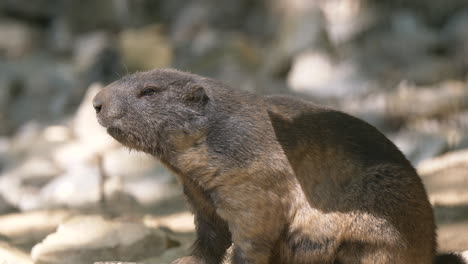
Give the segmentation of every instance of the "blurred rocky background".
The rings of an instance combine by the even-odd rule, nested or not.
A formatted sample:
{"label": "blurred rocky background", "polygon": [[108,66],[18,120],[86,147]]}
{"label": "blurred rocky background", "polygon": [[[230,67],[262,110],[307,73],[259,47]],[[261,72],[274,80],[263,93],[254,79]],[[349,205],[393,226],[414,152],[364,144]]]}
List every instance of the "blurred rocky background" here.
{"label": "blurred rocky background", "polygon": [[144,263],[166,263],[186,253],[193,238],[193,221],[174,177],[151,157],[122,148],[103,131],[96,121],[90,100],[101,87],[128,73],[162,67],[172,67],[222,80],[236,88],[263,94],[290,93],[346,111],[375,125],[393,140],[420,171],[436,212],[440,252],[468,250],[468,2],[464,0],[321,0],[201,0],[197,1],[163,0],[1,0],[0,5],[0,263],[44,263],[80,264],[102,261],[136,261]]}

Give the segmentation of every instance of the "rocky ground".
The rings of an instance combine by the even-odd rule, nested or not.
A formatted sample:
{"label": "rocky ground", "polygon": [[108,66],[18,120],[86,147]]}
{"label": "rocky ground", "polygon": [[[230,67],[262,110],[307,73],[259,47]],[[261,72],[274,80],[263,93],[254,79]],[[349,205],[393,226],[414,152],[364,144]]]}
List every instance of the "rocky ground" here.
{"label": "rocky ground", "polygon": [[75,264],[111,261],[166,263],[186,253],[193,238],[193,221],[174,177],[152,157],[123,148],[109,137],[96,121],[90,100],[102,86],[129,72],[160,67],[174,67],[219,79],[237,88],[262,94],[288,93],[346,111],[375,125],[394,141],[419,170],[428,191],[437,218],[439,247],[442,252],[468,250],[468,5],[465,0],[415,0],[411,2],[378,0],[274,0],[138,1],[114,1],[17,0],[0,2],[0,263],[66,263]]}

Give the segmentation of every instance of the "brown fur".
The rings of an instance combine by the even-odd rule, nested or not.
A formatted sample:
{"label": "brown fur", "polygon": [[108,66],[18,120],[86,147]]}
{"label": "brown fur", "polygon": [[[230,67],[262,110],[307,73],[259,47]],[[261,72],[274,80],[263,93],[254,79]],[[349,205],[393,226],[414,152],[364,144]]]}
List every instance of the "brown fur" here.
{"label": "brown fur", "polygon": [[394,145],[372,126],[346,114],[292,98],[279,96],[262,97],[234,90],[214,80],[173,70],[156,70],[148,72],[133,74],[107,87],[97,95],[94,102],[99,122],[106,127],[111,135],[125,145],[151,154],[157,157],[178,176],[194,212],[198,236],[193,248],[193,255],[174,261],[179,264],[244,263],[272,264],[341,263],[432,263],[435,250],[435,229],[432,210],[420,179],[411,165]]}

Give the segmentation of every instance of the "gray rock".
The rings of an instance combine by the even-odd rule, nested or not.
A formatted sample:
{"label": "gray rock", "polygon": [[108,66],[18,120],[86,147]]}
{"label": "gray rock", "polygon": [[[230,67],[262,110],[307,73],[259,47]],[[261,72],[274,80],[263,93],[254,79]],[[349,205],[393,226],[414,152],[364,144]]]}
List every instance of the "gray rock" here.
{"label": "gray rock", "polygon": [[52,53],[62,55],[66,54],[66,55],[70,54],[73,48],[74,38],[71,28],[66,19],[62,16],[54,17],[50,23],[50,27],[48,27],[46,38],[47,47]]}
{"label": "gray rock", "polygon": [[8,170],[0,176],[0,194],[12,205],[23,210],[35,209],[41,207],[41,203],[39,195],[41,188],[55,177],[61,173],[61,170],[54,165],[51,161],[44,158],[33,157],[24,161],[18,166]]}
{"label": "gray rock", "polygon": [[[24,124],[20,127],[12,138],[9,145],[9,152],[15,155],[18,160],[25,159],[30,152],[30,150],[34,148],[41,137],[41,132],[43,128],[38,122],[31,121]],[[16,163],[12,165],[17,165]]]}
{"label": "gray rock", "polygon": [[400,11],[392,14],[390,22],[391,28],[392,33],[394,34],[395,40],[391,45],[396,45],[400,48],[402,48],[405,42],[402,40],[406,39],[406,49],[398,49],[394,48],[396,52],[403,52],[407,54],[413,51],[427,52],[428,48],[437,43],[437,36],[435,32],[425,24],[423,20],[414,13],[409,11]]}
{"label": "gray rock", "polygon": [[190,45],[178,55],[176,66],[183,68],[190,68],[195,73],[218,79],[238,89],[261,92],[264,87],[256,85],[255,74],[258,72],[261,58],[260,48],[250,39],[246,35],[221,32],[206,27],[204,30],[199,30],[199,34],[194,36]]}
{"label": "gray rock", "polygon": [[373,80],[377,80],[381,87],[393,88],[395,82],[406,80],[420,84],[431,84],[442,80],[447,77],[453,77],[459,75],[461,70],[460,65],[451,63],[447,58],[436,53],[442,43],[436,31],[427,25],[424,20],[413,12],[405,11],[399,11],[387,14],[388,18],[380,23],[376,24],[373,29],[362,35],[357,42],[349,43],[348,47],[342,50],[342,56],[353,61],[358,65],[362,75]]}
{"label": "gray rock", "polygon": [[163,32],[161,27],[157,25],[150,25],[140,29],[129,29],[120,33],[119,43],[120,50],[123,57],[123,61],[130,71],[143,70],[149,70],[155,68],[160,68],[169,66],[172,62],[173,58],[173,53],[171,45],[168,39]]}
{"label": "gray rock", "polygon": [[447,48],[455,51],[452,57],[452,63],[458,63],[464,65],[468,64],[468,31],[466,30],[468,26],[468,10],[466,9],[457,13],[451,17],[444,27],[442,31],[443,38],[446,40],[446,46]]}
{"label": "gray rock", "polygon": [[79,166],[83,164],[91,165],[96,163],[96,158],[106,151],[113,149],[118,145],[116,141],[109,136],[106,131],[97,121],[94,108],[92,106],[92,100],[102,87],[102,85],[96,83],[89,87],[71,123],[71,133],[73,134],[74,140],[68,141],[52,150],[51,156],[56,164],[62,168],[66,169],[72,166]]}
{"label": "gray rock", "polygon": [[50,235],[40,243],[33,248],[31,254],[34,263],[41,264],[51,264],[55,263],[66,264],[85,264],[106,260],[135,261],[160,255],[167,247],[167,237],[161,231],[149,229],[139,222],[134,222],[118,220],[106,220],[99,216],[83,216],[74,218],[59,226],[56,233]]}
{"label": "gray rock", "polygon": [[35,19],[47,19],[51,17],[57,13],[63,6],[62,4],[63,0],[38,0],[33,2],[26,0],[6,0],[0,2],[0,10],[12,13],[18,14],[25,17]]}
{"label": "gray rock", "polygon": [[116,37],[104,31],[98,31],[80,35],[76,39],[73,46],[73,55],[75,64],[78,72],[85,84],[90,84],[95,82],[99,82],[107,84],[112,82],[129,72],[128,70],[123,62],[119,52]]}
{"label": "gray rock", "polygon": [[136,198],[138,202],[144,205],[150,205],[162,199],[167,198],[179,193],[178,188],[174,183],[174,177],[153,157],[146,154],[135,152],[131,152],[124,148],[119,148],[112,151],[106,152],[103,156],[103,167],[109,179],[108,186],[108,192],[112,192],[112,189],[127,193]]}
{"label": "gray rock", "polygon": [[71,64],[61,61],[60,62],[47,55],[41,55],[29,56],[22,61],[0,63],[0,69],[4,69],[13,76],[13,81],[8,83],[9,86],[5,87],[8,92],[5,99],[8,103],[5,113],[5,119],[9,121],[12,128],[16,129],[28,121],[34,119],[41,122],[48,121],[57,121],[63,119],[63,116],[71,112],[76,106],[83,91],[78,85],[78,81]]}
{"label": "gray rock", "polygon": [[[97,28],[102,28],[111,29],[120,28],[128,22],[128,15],[129,9],[127,7],[130,1],[126,0],[120,1],[105,0],[101,1],[84,0],[79,2],[71,1],[67,3],[62,11],[65,18],[73,33],[79,33],[94,30]],[[94,12],[99,13],[99,16],[89,16],[89,14]]]}
{"label": "gray rock", "polygon": [[74,59],[76,67],[80,70],[88,68],[95,63],[95,59],[99,54],[103,50],[111,46],[111,40],[110,35],[103,31],[98,31],[80,35],[77,37],[74,43]]}
{"label": "gray rock", "polygon": [[370,6],[360,6],[362,3],[351,0],[346,0],[342,1],[324,1],[318,3],[324,15],[327,22],[325,26],[331,41],[336,45],[344,44],[351,41],[367,30],[368,30],[374,25],[380,22],[381,19],[384,19],[385,15],[378,14]]}
{"label": "gray rock", "polygon": [[7,162],[8,151],[10,147],[10,139],[6,137],[1,137],[0,135],[0,174],[1,174],[5,167]]}
{"label": "gray rock", "polygon": [[291,69],[288,75],[288,85],[294,90],[303,93],[322,98],[351,96],[355,97],[369,92],[373,86],[371,81],[363,78],[358,66],[351,61],[334,61],[328,54],[321,52],[307,51],[296,56],[293,61]]}
{"label": "gray rock", "polygon": [[107,133],[105,128],[100,125],[97,120],[95,111],[92,105],[92,101],[95,95],[102,89],[102,84],[96,83],[90,86],[87,91],[82,100],[80,105],[76,111],[74,119],[72,123],[72,127],[73,133],[80,145],[94,146],[95,149],[106,150],[112,148],[116,145],[116,141],[111,138]]}
{"label": "gray rock", "polygon": [[403,116],[407,118],[424,117],[447,115],[459,112],[462,109],[468,108],[468,91],[465,83],[456,81],[446,81],[434,86],[413,86],[403,82],[393,94],[388,97],[388,111],[390,115]]}
{"label": "gray rock", "polygon": [[0,34],[3,38],[0,38],[0,54],[8,58],[17,58],[22,57],[30,53],[33,49],[37,47],[37,44],[40,40],[40,35],[38,30],[20,21],[16,20],[10,20],[0,19]]}
{"label": "gray rock", "polygon": [[142,264],[144,263],[136,262],[129,262],[113,261],[108,261],[104,262],[96,262],[93,264]]}
{"label": "gray rock", "polygon": [[425,160],[436,156],[442,153],[446,149],[447,145],[447,141],[444,136],[439,134],[406,130],[401,130],[398,134],[394,135],[389,135],[389,137],[405,155],[412,163],[413,165],[417,166],[421,162]]}
{"label": "gray rock", "polygon": [[71,211],[59,210],[54,210],[52,211],[33,211],[0,215],[0,235],[6,237],[11,244],[29,251],[33,246],[45,238],[49,234],[55,230],[59,224],[72,216]]}
{"label": "gray rock", "polygon": [[8,201],[7,202],[1,193],[0,194],[0,215],[13,212],[16,208],[11,205]]}
{"label": "gray rock", "polygon": [[346,97],[341,100],[339,104],[339,109],[345,112],[353,115],[362,119],[376,127],[380,130],[384,132],[389,132],[395,129],[394,125],[390,122],[389,122],[387,113],[388,95],[385,93],[372,93],[366,96],[355,98],[350,97]]}
{"label": "gray rock", "polygon": [[0,261],[7,264],[11,263],[18,264],[33,264],[33,262],[29,255],[29,254],[4,242],[0,241]]}
{"label": "gray rock", "polygon": [[63,206],[72,207],[85,207],[90,206],[94,207],[98,204],[100,196],[99,190],[99,172],[97,167],[88,166],[84,164],[79,165],[78,164],[68,167],[66,173],[56,178],[50,182],[40,190],[40,198],[39,203],[37,206],[41,208],[51,208]]}
{"label": "gray rock", "polygon": [[142,261],[144,264],[169,264],[173,262],[175,260],[182,257],[190,255],[190,245],[188,244],[180,247],[172,248],[165,251],[161,256],[152,258],[146,259]]}
{"label": "gray rock", "polygon": [[268,55],[265,59],[265,70],[269,75],[278,76],[284,75],[286,70],[295,56],[307,50],[320,51],[329,51],[330,45],[325,27],[325,22],[321,12],[313,5],[303,9],[299,8],[294,8],[289,11],[282,10],[283,15],[280,24],[278,33],[267,53]]}
{"label": "gray rock", "polygon": [[106,152],[103,156],[103,165],[106,172],[110,177],[129,178],[136,178],[140,176],[153,175],[155,171],[165,172],[166,175],[162,175],[163,178],[168,178],[167,172],[157,160],[153,156],[144,153],[131,151],[123,147],[120,147],[113,150]]}

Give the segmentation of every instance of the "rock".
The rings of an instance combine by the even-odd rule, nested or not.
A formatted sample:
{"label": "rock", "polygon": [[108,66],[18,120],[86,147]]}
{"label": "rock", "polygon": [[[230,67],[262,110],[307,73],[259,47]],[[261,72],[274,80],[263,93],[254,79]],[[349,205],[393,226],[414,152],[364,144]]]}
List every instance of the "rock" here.
{"label": "rock", "polygon": [[46,42],[48,48],[52,53],[60,55],[68,55],[72,52],[74,40],[74,37],[70,26],[65,17],[61,16],[55,16],[52,20],[48,29]]}
{"label": "rock", "polygon": [[346,48],[341,49],[341,56],[354,62],[359,68],[363,76],[379,82],[379,87],[384,87],[391,88],[395,82],[406,80],[413,82],[419,85],[427,85],[442,81],[447,78],[460,77],[463,70],[461,65],[453,63],[448,57],[444,56],[444,45],[435,30],[427,25],[422,18],[413,12],[405,11],[400,11],[383,15],[388,17],[375,25],[358,38],[350,43],[348,43]]}
{"label": "rock", "polygon": [[[466,243],[466,238],[468,235],[468,223],[465,217],[465,221],[460,221],[448,224],[438,224],[438,235],[437,239],[438,239],[439,250],[443,252],[454,252],[461,251],[465,250],[467,246]],[[463,254],[464,259],[467,259],[466,255],[466,250]],[[458,263],[456,262],[445,262],[448,263]],[[468,263],[468,259],[467,261],[464,263]]]}
{"label": "rock", "polygon": [[42,126],[37,122],[31,121],[22,125],[15,134],[11,141],[9,145],[9,151],[13,154],[19,159],[24,159],[30,153],[31,149],[36,147],[36,144],[39,140],[40,142]]}
{"label": "rock", "polygon": [[468,26],[468,10],[464,9],[456,13],[451,17],[449,18],[447,22],[444,26],[442,30],[442,33],[452,41],[461,41],[468,40],[468,33],[466,29],[466,26]]}
{"label": "rock", "polygon": [[31,254],[34,263],[41,264],[51,264],[55,263],[66,264],[86,264],[106,260],[135,261],[160,255],[167,247],[167,238],[161,231],[149,229],[139,222],[135,222],[119,220],[106,220],[99,216],[82,216],[71,219],[58,227],[57,232],[50,235],[40,243],[33,248]]}
{"label": "rock", "polygon": [[182,257],[190,255],[191,250],[190,249],[190,245],[187,244],[180,247],[172,248],[165,251],[161,256],[147,259],[141,261],[145,264],[169,264],[171,263],[175,260]]}
{"label": "rock", "polygon": [[8,0],[0,2],[0,10],[4,11],[4,12],[17,14],[20,17],[25,17],[30,19],[43,20],[47,20],[59,11],[62,6],[62,0],[38,0],[33,2],[26,0]]}
{"label": "rock", "polygon": [[10,140],[9,138],[0,136],[0,175],[4,169],[6,165],[8,153],[10,146]]}
{"label": "rock", "polygon": [[163,32],[161,26],[155,25],[151,25],[140,29],[129,29],[122,32],[119,37],[120,50],[123,57],[123,61],[130,71],[145,70],[149,70],[155,68],[161,68],[171,65],[173,58],[173,54],[170,42]]}
{"label": "rock", "polygon": [[181,194],[180,187],[174,183],[174,178],[168,174],[165,169],[160,170],[160,172],[154,171],[154,174],[151,175],[141,176],[137,178],[133,178],[125,179],[122,183],[122,191],[129,194],[134,197],[139,203],[143,205],[150,206],[156,204],[162,200],[174,198],[173,197]]}
{"label": "rock", "polygon": [[58,61],[46,54],[40,54],[33,56],[29,56],[21,61],[8,63],[5,67],[9,68],[14,76],[16,81],[10,83],[9,92],[7,99],[9,103],[6,112],[6,118],[14,130],[30,120],[34,120],[40,122],[47,122],[63,120],[63,116],[70,113],[76,106],[83,91],[78,85],[78,81],[72,65],[64,61]]}
{"label": "rock", "polygon": [[111,138],[107,133],[105,128],[98,124],[96,117],[95,111],[92,105],[92,100],[102,87],[102,85],[96,83],[90,86],[77,110],[71,126],[73,135],[75,140],[69,141],[65,144],[60,145],[52,151],[51,155],[55,163],[62,168],[66,169],[72,166],[80,166],[83,164],[92,165],[96,165],[96,158],[106,151],[113,149],[118,145],[116,141]]}
{"label": "rock", "polygon": [[21,250],[11,246],[4,242],[0,242],[0,261],[3,263],[10,264],[8,263],[17,264],[33,264],[33,262],[29,255]]}
{"label": "rock", "polygon": [[36,121],[28,121],[20,127],[12,138],[8,141],[8,168],[12,168],[21,164],[25,159],[49,159],[53,150],[64,143],[71,139],[71,131],[67,126],[58,124],[57,125],[45,126]]}
{"label": "rock", "polygon": [[6,171],[0,178],[0,193],[9,203],[22,210],[26,210],[38,208],[40,207],[40,202],[39,193],[42,187],[45,185],[55,177],[61,173],[61,170],[54,165],[50,160],[44,158],[32,157],[22,162],[19,166]]}
{"label": "rock", "polygon": [[434,26],[442,25],[447,18],[452,14],[461,9],[466,8],[466,2],[463,0],[449,0],[442,2],[438,1],[416,0],[405,2],[397,2],[389,0],[373,0],[369,2],[374,6],[379,7],[378,14],[384,15],[389,13],[393,13],[399,10],[409,10],[420,15],[429,24],[436,25]]}
{"label": "rock", "polygon": [[94,64],[95,59],[101,51],[111,46],[111,38],[109,34],[103,31],[98,31],[80,35],[76,39],[74,45],[74,53],[73,55],[75,63],[78,69],[82,70],[87,68]]}
{"label": "rock", "polygon": [[2,124],[0,127],[0,135],[10,135],[12,131],[16,128],[12,121],[9,118],[8,108],[9,108],[11,101],[18,93],[18,84],[20,84],[18,74],[9,63],[4,63],[0,60],[0,123]]}
{"label": "rock", "polygon": [[320,8],[327,22],[325,26],[331,41],[336,45],[344,44],[344,43],[352,41],[352,39],[357,37],[364,32],[369,29],[374,25],[378,23],[384,16],[375,13],[371,7],[364,7],[360,1],[350,0],[345,0],[343,1],[324,1],[319,3]]}
{"label": "rock", "polygon": [[303,93],[322,98],[335,97],[357,96],[369,91],[372,82],[363,80],[357,66],[345,61],[341,62],[334,61],[330,56],[325,53],[311,51],[307,51],[298,55],[293,61],[291,70],[288,75],[288,85],[294,90]]}
{"label": "rock", "polygon": [[53,160],[59,167],[64,168],[69,168],[75,166],[79,166],[83,165],[90,166],[96,164],[96,158],[103,152],[113,147],[115,143],[112,138],[108,137],[110,138],[105,138],[105,140],[97,143],[97,145],[87,144],[88,142],[76,141],[72,141],[66,144],[59,146],[53,150],[51,155]]}
{"label": "rock", "polygon": [[0,38],[0,54],[5,57],[10,58],[19,58],[24,56],[28,54],[37,47],[37,43],[41,40],[39,39],[40,35],[38,30],[28,25],[23,22],[16,20],[8,20],[2,19],[0,22],[0,34],[3,38]]}
{"label": "rock", "polygon": [[92,104],[93,97],[102,89],[102,84],[95,83],[89,87],[81,103],[76,112],[72,126],[73,132],[78,141],[77,144],[82,145],[87,145],[90,149],[101,150],[103,151],[112,148],[116,145],[116,141],[111,138],[107,133],[105,128],[100,125],[97,120],[95,111]]}
{"label": "rock", "polygon": [[394,40],[394,41],[387,44],[392,45],[397,45],[391,50],[397,52],[401,52],[404,54],[408,54],[413,51],[426,52],[434,45],[437,43],[437,37],[435,32],[425,24],[423,20],[414,13],[409,11],[399,11],[392,14],[390,18],[390,25]]}
{"label": "rock", "polygon": [[463,109],[468,108],[468,91],[465,83],[454,81],[446,81],[436,86],[422,87],[411,86],[406,83],[400,84],[397,91],[389,97],[388,108],[389,114],[404,116],[407,118],[422,117],[427,117],[445,115],[456,113]]}
{"label": "rock", "polygon": [[415,131],[408,130],[404,130],[393,135],[389,135],[389,137],[395,144],[405,155],[412,163],[413,165],[417,166],[421,162],[425,160],[436,156],[442,153],[447,146],[447,141],[442,135],[431,133]]}
{"label": "rock", "polygon": [[121,59],[116,42],[115,36],[103,31],[98,31],[79,35],[75,42],[73,51],[75,64],[78,71],[85,81],[86,84],[95,82],[110,83],[123,76],[127,70]]}
{"label": "rock", "polygon": [[[324,18],[320,11],[313,4],[305,8],[294,8],[291,10],[282,10],[279,12],[284,13],[280,21],[279,30],[271,46],[268,51],[268,55],[265,59],[265,70],[269,75],[278,76],[285,76],[293,58],[299,54],[308,50],[324,52],[330,50],[330,45],[325,27],[325,23]],[[308,1],[300,1],[304,3]]]}
{"label": "rock", "polygon": [[468,172],[468,149],[459,151],[448,153],[438,157],[421,162],[418,167],[419,174],[421,175],[428,190],[431,201],[434,205],[449,206],[454,206],[468,204],[468,195],[466,191],[468,188],[468,183],[466,180],[466,176]]}
{"label": "rock", "polygon": [[93,264],[144,264],[139,262],[138,263],[136,262],[128,262],[112,261],[108,261],[104,262],[96,262]]}
{"label": "rock", "polygon": [[99,172],[97,166],[88,166],[84,164],[75,164],[75,165],[68,167],[66,172],[62,175],[56,178],[50,182],[40,190],[40,198],[38,206],[40,208],[52,208],[61,206],[74,207],[87,207],[89,206],[94,207],[98,204],[100,196],[99,189]]}
{"label": "rock", "polygon": [[384,133],[397,130],[403,121],[402,122],[403,118],[393,118],[387,115],[388,94],[384,93],[372,93],[366,96],[356,98],[346,97],[340,100],[338,108],[343,111],[347,113],[351,114],[369,123],[377,128]]}
{"label": "rock", "polygon": [[265,88],[256,84],[255,75],[259,69],[261,59],[259,47],[247,36],[242,34],[236,34],[216,31],[213,29],[207,28],[203,30],[199,30],[187,47],[179,47],[180,50],[175,65],[180,68],[186,68],[191,69],[195,73],[218,79],[230,85],[239,89],[260,92]]}
{"label": "rock", "polygon": [[52,125],[44,128],[42,132],[42,138],[49,142],[53,142],[64,143],[69,141],[72,139],[72,135],[71,130],[68,126],[60,125]]}
{"label": "rock", "polygon": [[165,172],[164,178],[170,178],[167,171],[165,169],[156,158],[146,153],[138,152],[131,151],[124,147],[119,147],[107,152],[103,156],[103,165],[105,170],[109,177],[129,178],[133,178],[141,176],[149,175],[153,175],[156,171]]}
{"label": "rock", "polygon": [[158,216],[156,217],[149,215],[144,218],[144,222],[146,226],[153,227],[162,227],[169,228],[171,231],[183,233],[194,232],[195,230],[194,217],[191,212],[186,211],[186,212],[177,213],[165,216]]}
{"label": "rock", "polygon": [[[142,194],[132,192],[127,190],[126,185],[120,182],[116,182],[111,178],[102,183],[99,169],[96,164],[92,165],[80,164],[69,165],[66,172],[50,181],[39,190],[32,193],[30,189],[22,193],[28,194],[19,205],[22,210],[60,208],[65,207],[69,208],[88,209],[96,210],[101,209],[106,213],[131,215],[139,212],[141,207],[137,198],[149,196],[153,197],[157,200],[161,198],[161,193],[167,193],[168,191],[158,193],[158,187],[151,190],[147,188],[155,187],[154,184],[146,186],[147,191]],[[135,191],[141,192],[140,188]],[[161,190],[163,186],[158,185]],[[103,188],[101,190],[101,183]]]}
{"label": "rock", "polygon": [[468,32],[466,29],[468,26],[468,10],[464,9],[451,17],[442,30],[443,37],[446,41],[447,48],[450,52],[452,63],[457,63],[463,65],[467,65],[468,61]]}
{"label": "rock", "polygon": [[12,245],[28,250],[31,249],[33,245],[39,242],[56,229],[58,225],[67,219],[72,216],[72,212],[64,210],[47,210],[43,211],[35,211],[0,215],[0,235],[7,237]]}
{"label": "rock", "polygon": [[163,21],[167,21],[168,24],[172,24],[171,29],[171,35],[176,43],[191,42],[194,37],[207,28],[215,28],[221,31],[227,32],[236,31],[258,36],[260,38],[270,35],[272,30],[272,19],[268,16],[271,4],[260,1],[241,0],[234,2],[227,0],[210,0],[204,1],[187,2],[181,1],[161,2],[159,9]]}
{"label": "rock", "polygon": [[5,199],[1,193],[0,194],[0,215],[8,213],[10,213],[16,210],[16,208],[7,201]]}
{"label": "rock", "polygon": [[429,196],[430,200],[434,207],[435,216],[438,229],[438,239],[439,251],[444,252],[455,252],[465,250],[468,246],[466,239],[468,236],[468,212],[467,208],[468,200],[468,195],[466,191],[468,188],[468,183],[465,176],[468,175],[468,150],[464,150],[448,153],[443,155],[423,162],[418,166],[418,171],[423,180]]}
{"label": "rock", "polygon": [[133,196],[143,205],[150,205],[164,198],[167,198],[175,194],[179,194],[178,187],[174,185],[174,178],[153,156],[139,152],[132,152],[122,147],[112,151],[106,152],[103,156],[103,166],[107,176],[110,178],[109,181],[114,180],[111,178],[117,178],[119,182],[119,186],[118,190],[125,192]]}
{"label": "rock", "polygon": [[[80,33],[98,29],[118,29],[127,24],[128,24],[129,14],[129,10],[128,5],[130,1],[126,0],[120,1],[105,0],[101,1],[84,0],[79,2],[66,2],[65,8],[61,10],[73,33]],[[95,12],[101,15],[89,17],[91,16],[87,15]]]}

